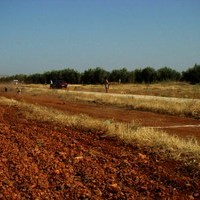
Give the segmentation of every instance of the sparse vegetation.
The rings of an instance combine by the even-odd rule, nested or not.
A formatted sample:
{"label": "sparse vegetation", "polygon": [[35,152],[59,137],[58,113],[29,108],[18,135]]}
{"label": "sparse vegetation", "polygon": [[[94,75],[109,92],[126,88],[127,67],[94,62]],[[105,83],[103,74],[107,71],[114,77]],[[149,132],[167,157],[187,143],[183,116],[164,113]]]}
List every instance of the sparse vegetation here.
{"label": "sparse vegetation", "polygon": [[175,115],[183,116],[187,116],[196,118],[200,118],[200,100],[178,99],[161,98],[157,97],[134,96],[122,95],[124,96],[117,96],[107,95],[100,93],[96,94],[90,93],[79,93],[75,92],[69,93],[67,95],[61,91],[59,91],[60,98],[64,100],[70,99],[82,101],[88,101],[98,103],[102,103],[115,105],[120,106],[127,107],[131,109],[142,110],[160,113]]}
{"label": "sparse vegetation", "polygon": [[[127,107],[131,109],[143,110],[148,111],[166,114],[184,116],[200,119],[200,88],[198,85],[194,85],[173,83],[162,84],[143,85],[135,84],[120,84],[112,85],[110,90],[110,94],[105,94],[104,87],[101,85],[70,85],[67,90],[50,90],[48,85],[22,85],[17,87],[22,87],[22,92],[29,93],[34,96],[40,94],[55,95],[64,101],[70,100],[77,101],[83,101],[108,104],[113,104],[119,106]],[[97,91],[98,93],[81,93],[78,91]],[[8,87],[10,91],[14,91],[16,87],[12,85]],[[124,95],[113,96],[112,93],[123,93]],[[136,96],[132,96],[127,94],[137,94]],[[163,98],[165,97],[176,97],[174,98]],[[2,90],[5,88],[2,84]],[[137,96],[139,95],[146,95],[144,96]],[[157,95],[153,97],[151,95]],[[183,97],[185,98],[178,98]]]}
{"label": "sparse vegetation", "polygon": [[104,121],[99,119],[95,119],[85,115],[73,115],[67,114],[57,110],[39,106],[32,105],[14,100],[10,100],[6,98],[0,97],[0,103],[12,106],[17,106],[20,108],[20,112],[27,118],[42,121],[47,121],[53,123],[60,123],[66,126],[75,127],[80,129],[89,130],[95,130],[102,131],[108,136],[115,136],[123,140],[128,143],[139,143],[140,146],[146,146],[152,149],[164,158],[168,158],[177,160],[181,160],[188,164],[190,163],[194,163],[190,161],[195,159],[195,167],[198,167],[200,160],[200,147],[198,143],[194,138],[186,140],[185,139],[181,139],[176,136],[171,136],[166,133],[162,131],[151,128],[147,128],[141,127],[137,124],[133,123],[119,123],[109,120]]}

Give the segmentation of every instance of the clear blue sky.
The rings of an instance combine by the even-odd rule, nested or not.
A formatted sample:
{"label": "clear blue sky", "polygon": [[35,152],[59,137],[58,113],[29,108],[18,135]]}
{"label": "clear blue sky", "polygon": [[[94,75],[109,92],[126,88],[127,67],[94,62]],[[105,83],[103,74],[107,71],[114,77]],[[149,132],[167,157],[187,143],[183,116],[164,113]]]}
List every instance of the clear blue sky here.
{"label": "clear blue sky", "polygon": [[100,67],[109,71],[125,67],[129,70],[150,66],[156,69],[166,66],[170,67],[180,72],[194,66],[195,63],[200,64],[200,0],[0,0],[0,75],[26,74],[39,73],[67,68],[73,68],[80,72],[89,68]]}

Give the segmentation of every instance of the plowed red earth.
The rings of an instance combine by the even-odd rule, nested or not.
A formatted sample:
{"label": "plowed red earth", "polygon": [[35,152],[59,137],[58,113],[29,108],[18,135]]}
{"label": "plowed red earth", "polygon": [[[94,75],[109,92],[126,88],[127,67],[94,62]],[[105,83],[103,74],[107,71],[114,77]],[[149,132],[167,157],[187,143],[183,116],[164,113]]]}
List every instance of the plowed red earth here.
{"label": "plowed red earth", "polygon": [[[21,115],[23,111],[15,106],[1,106],[0,107],[0,199],[96,199],[184,199],[200,199],[200,174],[181,163],[169,160],[165,161],[152,151],[146,148],[141,148],[136,144],[129,145],[115,138],[107,137],[101,132],[94,132],[90,130],[80,130],[50,123],[28,120]],[[130,110],[124,110],[117,108],[105,106],[73,103],[62,101],[53,97],[32,97],[23,95],[14,97],[20,100],[45,105],[72,112],[78,113],[83,112],[97,117],[110,118],[126,121],[137,119],[142,125],[151,126],[155,125],[160,126],[165,125],[166,118],[171,117],[171,124],[175,123],[173,116],[160,117],[156,120],[150,119],[151,113],[137,113],[130,118],[126,117]],[[178,123],[189,120],[193,119],[180,118]],[[198,124],[198,119],[192,122]],[[15,98],[10,94],[6,94],[10,97]]]}

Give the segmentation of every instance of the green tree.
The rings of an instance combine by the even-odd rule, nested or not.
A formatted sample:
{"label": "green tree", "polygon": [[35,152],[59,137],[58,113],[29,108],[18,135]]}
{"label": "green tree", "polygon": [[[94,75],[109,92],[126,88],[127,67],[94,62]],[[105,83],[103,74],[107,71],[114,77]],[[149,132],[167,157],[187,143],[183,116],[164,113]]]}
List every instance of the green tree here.
{"label": "green tree", "polygon": [[155,82],[157,79],[157,74],[155,70],[156,69],[154,69],[151,67],[147,67],[143,69],[142,72],[142,77],[144,82],[149,84],[150,83]]}
{"label": "green tree", "polygon": [[84,71],[82,75],[82,78],[81,79],[83,83],[87,84],[91,84],[95,82],[94,79],[94,69],[90,68],[90,69]]}
{"label": "green tree", "polygon": [[200,65],[195,64],[193,68],[189,68],[187,71],[183,72],[182,73],[182,80],[189,82],[192,84],[200,83]]}
{"label": "green tree", "polygon": [[69,69],[65,69],[61,71],[60,72],[60,79],[62,79],[69,83],[75,84],[76,83],[80,83],[81,74],[73,69],[71,69],[67,68]]}
{"label": "green tree", "polygon": [[85,71],[84,72],[82,75],[82,79],[81,79],[83,83],[88,84],[94,84],[103,83],[105,79],[105,78],[109,78],[109,74],[110,76],[109,72],[108,72],[105,70],[101,68],[97,67],[98,68],[92,69],[91,68]]}
{"label": "green tree", "polygon": [[176,81],[180,80],[181,76],[181,74],[175,70],[172,69],[168,67],[162,67],[164,68],[159,68],[161,69],[157,70],[157,73],[158,81]]}
{"label": "green tree", "polygon": [[40,84],[44,84],[45,83],[45,79],[43,75],[38,73],[30,75],[27,77],[27,81],[25,81],[29,83]]}
{"label": "green tree", "polygon": [[135,78],[135,82],[138,83],[142,83],[143,81],[142,69],[136,69],[134,72]]}
{"label": "green tree", "polygon": [[120,79],[122,83],[132,82],[131,81],[132,77],[131,76],[132,74],[125,68],[121,68],[123,69],[113,70],[112,71],[110,75],[110,81],[114,82],[118,82]]}

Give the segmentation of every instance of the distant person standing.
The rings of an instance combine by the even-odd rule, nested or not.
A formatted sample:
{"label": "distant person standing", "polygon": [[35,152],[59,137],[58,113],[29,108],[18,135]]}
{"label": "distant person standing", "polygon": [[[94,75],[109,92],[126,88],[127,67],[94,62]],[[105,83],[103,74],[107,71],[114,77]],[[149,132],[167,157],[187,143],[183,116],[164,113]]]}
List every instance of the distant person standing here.
{"label": "distant person standing", "polygon": [[109,83],[108,79],[105,80],[105,84],[106,94],[108,92],[110,83]]}
{"label": "distant person standing", "polygon": [[50,88],[53,88],[53,82],[54,81],[50,80]]}

